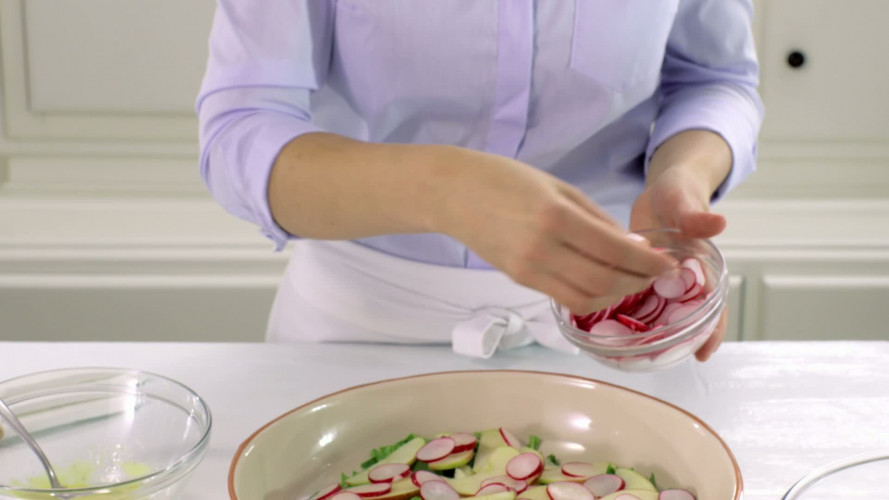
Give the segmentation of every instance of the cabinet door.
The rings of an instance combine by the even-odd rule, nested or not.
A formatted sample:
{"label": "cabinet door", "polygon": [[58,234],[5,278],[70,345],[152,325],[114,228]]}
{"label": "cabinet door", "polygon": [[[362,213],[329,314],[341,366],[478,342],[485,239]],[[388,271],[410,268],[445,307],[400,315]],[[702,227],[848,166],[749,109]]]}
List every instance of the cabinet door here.
{"label": "cabinet door", "polygon": [[[886,23],[889,18],[889,0],[763,0],[757,3],[760,32],[758,43],[762,73],[761,93],[768,109],[763,131],[763,138],[772,141],[889,141],[889,100],[885,97],[889,84],[889,59],[886,55],[889,39]],[[789,57],[796,51],[803,57]]]}
{"label": "cabinet door", "polygon": [[764,277],[760,297],[760,330],[763,340],[889,340],[889,276],[812,276],[772,275]]}
{"label": "cabinet door", "polygon": [[734,341],[743,340],[741,325],[741,318],[743,317],[744,285],[743,276],[732,275],[729,282],[730,286],[728,301],[729,315],[726,335],[725,339],[728,341]]}

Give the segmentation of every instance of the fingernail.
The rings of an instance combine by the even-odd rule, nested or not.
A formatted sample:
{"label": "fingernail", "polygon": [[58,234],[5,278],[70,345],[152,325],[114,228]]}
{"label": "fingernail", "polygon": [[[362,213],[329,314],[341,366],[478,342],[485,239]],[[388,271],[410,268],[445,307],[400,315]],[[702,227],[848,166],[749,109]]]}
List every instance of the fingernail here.
{"label": "fingernail", "polygon": [[638,242],[643,243],[648,243],[648,240],[644,237],[638,234],[634,233],[627,233],[626,236],[631,239]]}

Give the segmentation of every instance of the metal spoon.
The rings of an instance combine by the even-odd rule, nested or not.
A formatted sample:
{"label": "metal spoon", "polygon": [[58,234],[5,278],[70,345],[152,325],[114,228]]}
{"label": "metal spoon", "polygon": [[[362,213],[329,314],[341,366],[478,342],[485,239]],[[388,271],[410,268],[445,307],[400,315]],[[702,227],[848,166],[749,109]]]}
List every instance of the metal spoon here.
{"label": "metal spoon", "polygon": [[0,417],[8,423],[12,428],[28,445],[38,457],[42,464],[49,478],[50,483],[53,489],[64,489],[59,481],[56,473],[47,457],[36,441],[13,412],[1,398],[0,400]]}

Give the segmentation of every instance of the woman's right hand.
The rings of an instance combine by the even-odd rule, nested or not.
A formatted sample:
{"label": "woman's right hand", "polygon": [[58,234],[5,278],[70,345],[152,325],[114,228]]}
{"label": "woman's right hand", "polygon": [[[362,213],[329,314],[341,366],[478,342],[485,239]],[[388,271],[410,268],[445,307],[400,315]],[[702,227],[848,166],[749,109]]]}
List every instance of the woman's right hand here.
{"label": "woman's right hand", "polygon": [[676,268],[676,261],[650,248],[646,241],[630,237],[600,208],[576,188],[544,172],[510,158],[458,148],[440,150],[434,215],[430,225],[434,230],[458,239],[497,269],[501,270],[518,283],[550,296],[576,314],[585,314],[605,307],[625,296],[645,289],[655,277]]}

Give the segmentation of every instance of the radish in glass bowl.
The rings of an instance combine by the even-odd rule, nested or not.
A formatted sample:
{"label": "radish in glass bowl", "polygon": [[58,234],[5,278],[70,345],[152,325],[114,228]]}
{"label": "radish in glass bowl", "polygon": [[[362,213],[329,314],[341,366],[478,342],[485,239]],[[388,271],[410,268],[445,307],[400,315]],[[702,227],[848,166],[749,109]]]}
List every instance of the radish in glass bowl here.
{"label": "radish in glass bowl", "polygon": [[651,246],[669,254],[680,263],[678,272],[655,279],[645,290],[625,297],[601,309],[585,315],[575,315],[566,307],[553,300],[552,307],[560,331],[569,341],[581,350],[606,365],[626,371],[650,371],[669,368],[686,360],[714,333],[726,304],[728,292],[728,279],[725,260],[719,249],[710,240],[689,238],[672,229],[657,229],[636,232],[648,240]]}

